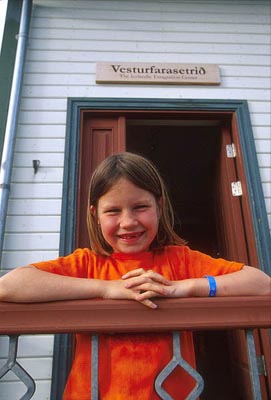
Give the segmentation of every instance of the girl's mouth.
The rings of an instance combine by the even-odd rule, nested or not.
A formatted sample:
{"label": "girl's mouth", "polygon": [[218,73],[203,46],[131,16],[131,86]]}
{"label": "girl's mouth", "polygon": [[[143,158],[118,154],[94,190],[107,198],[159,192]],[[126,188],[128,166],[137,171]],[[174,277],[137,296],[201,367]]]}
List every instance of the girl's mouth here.
{"label": "girl's mouth", "polygon": [[140,238],[144,233],[145,232],[130,232],[132,233],[127,233],[118,235],[118,236],[120,239],[128,241],[131,240]]}

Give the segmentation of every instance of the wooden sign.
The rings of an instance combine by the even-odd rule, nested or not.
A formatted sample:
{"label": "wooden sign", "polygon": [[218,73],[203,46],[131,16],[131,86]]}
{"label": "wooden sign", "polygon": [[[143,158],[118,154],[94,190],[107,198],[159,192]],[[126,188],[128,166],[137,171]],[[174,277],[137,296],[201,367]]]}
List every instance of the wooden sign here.
{"label": "wooden sign", "polygon": [[132,62],[128,63],[114,62],[110,63],[96,63],[96,83],[143,84],[153,84],[176,85],[220,85],[220,79],[219,66],[212,64],[202,64],[198,63],[192,64],[179,64],[149,63],[136,63]]}

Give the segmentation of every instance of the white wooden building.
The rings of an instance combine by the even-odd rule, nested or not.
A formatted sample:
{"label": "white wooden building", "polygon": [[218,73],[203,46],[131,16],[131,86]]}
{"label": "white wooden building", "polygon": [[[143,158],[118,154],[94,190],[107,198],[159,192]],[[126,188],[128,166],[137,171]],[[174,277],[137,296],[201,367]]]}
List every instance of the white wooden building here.
{"label": "white wooden building", "polygon": [[[247,101],[257,156],[266,212],[271,228],[271,167],[270,50],[270,0],[238,0],[123,0],[33,0],[32,12],[23,79],[10,191],[4,239],[1,272],[36,261],[56,258],[59,252],[65,142],[67,123],[68,99],[75,98],[85,99],[108,98],[122,99],[209,100],[243,100]],[[220,85],[185,85],[106,83],[102,84],[96,83],[96,64],[102,62],[119,63],[149,63],[214,64],[219,66],[221,81]],[[21,337],[19,349],[19,361],[36,380],[37,388],[34,400],[50,399],[53,347],[54,338],[51,334]],[[24,392],[24,387],[11,373],[0,382],[0,400],[19,399]],[[0,367],[4,364],[7,353],[7,337],[0,337]],[[36,174],[33,169],[33,160],[39,160],[40,166]]]}

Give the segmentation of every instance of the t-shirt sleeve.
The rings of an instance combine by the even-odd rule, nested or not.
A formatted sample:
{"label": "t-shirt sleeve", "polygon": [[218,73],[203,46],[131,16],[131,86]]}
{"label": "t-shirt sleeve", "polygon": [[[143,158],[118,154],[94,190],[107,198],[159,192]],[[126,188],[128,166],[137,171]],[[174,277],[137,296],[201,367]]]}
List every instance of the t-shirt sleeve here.
{"label": "t-shirt sleeve", "polygon": [[35,263],[32,263],[32,265],[41,270],[61,275],[74,277],[78,277],[85,278],[90,277],[93,267],[93,263],[91,251],[88,249],[77,249],[72,253],[68,256],[60,257],[54,260],[47,261]]}
{"label": "t-shirt sleeve", "polygon": [[200,278],[206,275],[211,275],[215,276],[222,275],[239,271],[244,267],[244,263],[237,262],[233,261],[228,261],[222,258],[214,258],[201,252],[192,250],[188,247],[185,247],[184,252],[184,262],[187,275],[191,278]]}

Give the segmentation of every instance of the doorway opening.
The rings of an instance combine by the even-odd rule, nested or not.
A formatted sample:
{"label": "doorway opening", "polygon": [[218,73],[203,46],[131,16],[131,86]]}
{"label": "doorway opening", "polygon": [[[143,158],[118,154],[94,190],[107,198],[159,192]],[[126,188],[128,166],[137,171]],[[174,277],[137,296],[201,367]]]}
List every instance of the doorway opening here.
{"label": "doorway opening", "polygon": [[[221,127],[218,121],[196,121],[169,120],[127,119],[126,124],[126,150],[144,155],[157,166],[166,184],[175,214],[175,230],[188,244],[193,249],[201,251],[215,257],[222,256],[217,233],[219,228],[219,222],[217,218],[216,208],[219,188],[216,184],[217,180],[216,173],[218,166],[221,143]],[[240,399],[237,388],[233,379],[231,361],[229,357],[230,352],[227,333],[215,331],[215,335],[211,332],[194,332],[194,340],[197,358],[197,369],[204,376],[205,384],[205,389],[200,399],[229,399],[236,400]],[[216,356],[219,348],[219,357]]]}
{"label": "doorway opening", "polygon": [[167,120],[141,120],[127,119],[126,132],[126,149],[143,155],[150,159],[158,168],[166,184],[175,213],[175,231],[187,241],[190,247],[215,256],[219,255],[219,251],[216,236],[215,207],[215,173],[221,139],[221,129],[216,121],[202,121],[201,124],[193,125],[193,121]]}

